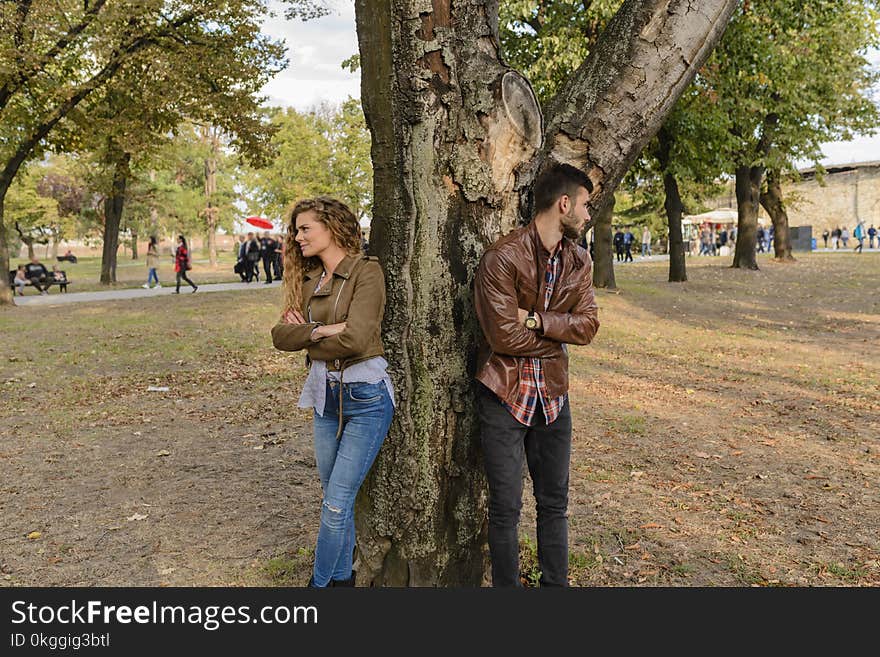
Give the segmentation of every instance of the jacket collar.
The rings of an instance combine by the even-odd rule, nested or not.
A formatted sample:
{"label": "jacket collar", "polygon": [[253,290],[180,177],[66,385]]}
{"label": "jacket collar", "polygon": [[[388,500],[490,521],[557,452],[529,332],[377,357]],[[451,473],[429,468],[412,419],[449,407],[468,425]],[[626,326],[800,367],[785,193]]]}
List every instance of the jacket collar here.
{"label": "jacket collar", "polygon": [[[361,254],[355,255],[346,255],[336,268],[334,272],[334,276],[338,276],[346,280],[350,278],[354,265],[362,258]],[[304,278],[308,280],[320,277],[324,267],[320,265],[306,272]]]}
{"label": "jacket collar", "polygon": [[[557,254],[562,256],[562,262],[571,262],[574,269],[579,269],[581,265],[580,259],[575,257],[576,249],[576,243],[563,235]],[[526,226],[530,242],[530,250],[534,250],[534,245],[538,244],[540,263],[545,263],[550,254],[544,245],[540,238],[535,221],[533,220]]]}

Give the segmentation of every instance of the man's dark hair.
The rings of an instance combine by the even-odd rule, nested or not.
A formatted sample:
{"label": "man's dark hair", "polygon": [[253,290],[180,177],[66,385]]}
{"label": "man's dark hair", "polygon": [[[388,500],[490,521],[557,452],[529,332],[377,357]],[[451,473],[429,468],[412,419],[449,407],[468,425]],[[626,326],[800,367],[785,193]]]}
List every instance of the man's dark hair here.
{"label": "man's dark hair", "polygon": [[552,207],[559,197],[566,195],[574,199],[579,188],[585,187],[589,192],[593,192],[593,185],[589,177],[581,170],[568,164],[555,164],[539,176],[533,187],[534,209],[535,215]]}

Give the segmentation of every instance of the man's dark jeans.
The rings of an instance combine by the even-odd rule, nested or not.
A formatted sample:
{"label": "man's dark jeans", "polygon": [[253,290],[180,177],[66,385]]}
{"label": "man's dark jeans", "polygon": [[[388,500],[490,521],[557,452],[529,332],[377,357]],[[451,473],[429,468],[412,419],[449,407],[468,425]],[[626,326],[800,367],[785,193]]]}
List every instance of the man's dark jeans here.
{"label": "man's dark jeans", "polygon": [[542,573],[541,586],[568,586],[568,541],[567,512],[571,442],[571,414],[567,399],[557,419],[548,426],[539,408],[540,421],[536,426],[527,427],[519,423],[501,403],[495,394],[482,384],[478,384],[478,410],[481,426],[481,440],[489,487],[489,539],[493,586],[500,587],[520,586],[519,565],[518,526],[522,502],[523,454],[527,461],[537,505],[537,534],[539,567]]}

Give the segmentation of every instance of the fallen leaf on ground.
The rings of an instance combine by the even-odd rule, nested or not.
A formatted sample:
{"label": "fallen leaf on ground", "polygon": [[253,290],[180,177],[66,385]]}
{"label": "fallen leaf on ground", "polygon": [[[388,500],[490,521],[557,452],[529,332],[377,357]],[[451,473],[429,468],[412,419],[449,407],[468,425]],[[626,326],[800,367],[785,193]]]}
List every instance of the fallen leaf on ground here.
{"label": "fallen leaf on ground", "polygon": [[27,538],[31,540],[35,540],[40,538],[41,536],[41,532],[37,531],[33,531],[27,535]]}
{"label": "fallen leaf on ground", "polygon": [[658,529],[663,527],[659,524],[654,522],[651,522],[640,525],[640,528],[645,529]]}
{"label": "fallen leaf on ground", "polygon": [[155,455],[158,457],[170,456],[172,454],[167,450],[161,450]]}
{"label": "fallen leaf on ground", "polygon": [[146,519],[149,515],[136,513],[131,516],[126,518],[127,521],[135,521],[142,520]]}

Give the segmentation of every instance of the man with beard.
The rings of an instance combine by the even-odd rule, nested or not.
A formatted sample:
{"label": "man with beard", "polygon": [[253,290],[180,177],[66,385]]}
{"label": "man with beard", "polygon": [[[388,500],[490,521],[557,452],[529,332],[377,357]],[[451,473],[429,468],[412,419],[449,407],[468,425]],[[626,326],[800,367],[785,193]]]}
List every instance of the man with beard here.
{"label": "man with beard", "polygon": [[477,269],[474,286],[476,312],[486,343],[481,348],[476,378],[482,449],[489,487],[489,543],[494,587],[520,586],[518,556],[518,525],[522,499],[522,468],[524,455],[531,475],[537,507],[537,536],[541,586],[568,586],[568,541],[567,510],[572,426],[568,398],[568,358],[566,344],[589,344],[599,327],[592,283],[592,261],[587,251],[575,243],[589,218],[588,205],[592,183],[585,173],[565,163],[551,166],[533,185],[535,217],[527,226],[516,229],[487,248]]}

